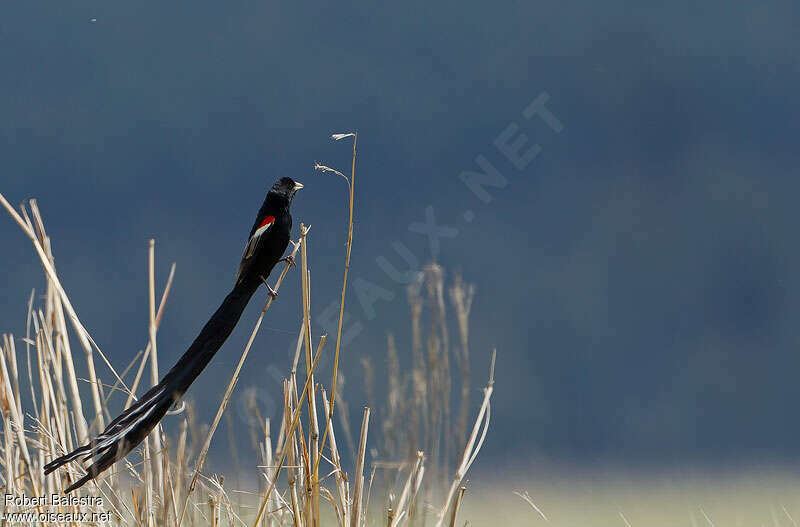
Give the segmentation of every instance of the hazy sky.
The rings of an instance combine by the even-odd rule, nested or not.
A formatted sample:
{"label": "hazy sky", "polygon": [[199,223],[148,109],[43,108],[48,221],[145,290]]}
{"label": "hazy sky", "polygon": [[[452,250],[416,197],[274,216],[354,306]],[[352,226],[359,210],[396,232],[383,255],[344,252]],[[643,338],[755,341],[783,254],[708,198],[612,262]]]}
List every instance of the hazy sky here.
{"label": "hazy sky", "polygon": [[[242,1],[4,3],[0,9],[0,190],[13,204],[35,196],[46,219],[61,279],[83,321],[117,366],[123,366],[147,341],[146,251],[148,238],[156,237],[159,288],[174,260],[178,272],[158,342],[163,372],[180,356],[231,286],[249,227],[268,187],[282,175],[305,183],[293,206],[295,222],[311,224],[312,300],[319,333],[326,328],[324,310],[338,300],[346,231],[346,188],[342,180],[313,172],[315,160],[344,170],[350,162],[349,144],[330,142],[330,133],[359,130],[356,226],[351,282],[379,297],[366,305],[351,288],[349,328],[362,327],[343,352],[353,409],[364,405],[359,358],[368,355],[383,373],[387,331],[396,335],[403,362],[409,361],[409,318],[403,285],[390,276],[382,259],[402,269],[398,243],[422,266],[436,249],[416,224],[437,224],[438,262],[477,285],[471,328],[475,404],[493,346],[499,349],[492,429],[480,464],[609,462],[613,464],[766,462],[800,455],[793,405],[800,397],[797,317],[800,310],[800,243],[798,239],[798,47],[796,2],[672,2],[652,8],[626,2],[545,3],[413,2],[395,6],[350,2],[315,5]],[[259,385],[265,404],[281,392],[273,372],[284,373],[299,323],[298,273],[292,272],[259,337],[237,390]],[[10,218],[1,219],[0,330],[24,334],[25,306],[31,288],[42,289],[42,272],[31,246]],[[263,300],[260,293],[224,349],[188,394],[211,417]],[[471,192],[462,175],[490,163],[498,186]],[[511,144],[523,133],[529,157],[511,161],[494,143]],[[538,98],[550,114],[524,112]]]}

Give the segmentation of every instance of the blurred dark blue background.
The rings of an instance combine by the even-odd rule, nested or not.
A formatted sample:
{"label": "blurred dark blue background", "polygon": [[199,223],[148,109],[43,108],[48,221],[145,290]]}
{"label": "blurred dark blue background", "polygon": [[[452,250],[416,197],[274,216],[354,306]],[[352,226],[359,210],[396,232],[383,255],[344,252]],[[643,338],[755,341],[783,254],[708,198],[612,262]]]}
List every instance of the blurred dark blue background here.
{"label": "blurred dark blue background", "polygon": [[[560,4],[549,2],[409,2],[396,6],[351,1],[314,5],[242,1],[15,3],[0,6],[0,190],[13,204],[36,196],[50,232],[60,276],[86,326],[120,369],[147,342],[146,240],[156,237],[159,289],[173,260],[179,268],[158,341],[162,372],[178,358],[230,287],[252,218],[272,181],[287,174],[307,185],[294,204],[295,221],[313,224],[310,250],[317,329],[335,330],[319,313],[338,300],[346,230],[346,187],[341,179],[313,172],[314,160],[346,170],[350,161],[349,141],[331,142],[330,133],[358,130],[357,211],[352,278],[381,289],[371,312],[350,289],[350,323],[364,327],[343,351],[349,401],[356,415],[364,400],[359,359],[368,355],[383,372],[386,332],[395,332],[404,362],[409,360],[409,318],[404,289],[380,268],[379,256],[404,266],[392,244],[403,243],[422,266],[432,257],[427,238],[409,229],[431,206],[437,222],[459,231],[441,240],[439,263],[478,285],[471,327],[474,385],[484,382],[491,348],[499,349],[492,431],[477,467],[594,462],[624,466],[785,462],[800,454],[794,404],[800,397],[797,315],[800,302],[798,222],[798,36],[791,26],[799,11],[793,2],[673,2],[656,8],[622,2]],[[274,372],[284,372],[299,323],[298,274],[293,272],[266,320],[238,389],[259,385],[265,405],[281,392]],[[24,334],[26,300],[32,287],[42,289],[42,270],[29,243],[8,217],[1,221],[0,330]],[[259,296],[212,366],[189,393],[210,420],[261,304]],[[508,162],[492,143],[513,122],[542,152],[521,171]],[[458,178],[484,155],[508,181],[484,204]],[[556,134],[540,119],[525,119],[521,112],[541,93],[564,128]],[[224,436],[219,435],[214,459],[226,456]]]}

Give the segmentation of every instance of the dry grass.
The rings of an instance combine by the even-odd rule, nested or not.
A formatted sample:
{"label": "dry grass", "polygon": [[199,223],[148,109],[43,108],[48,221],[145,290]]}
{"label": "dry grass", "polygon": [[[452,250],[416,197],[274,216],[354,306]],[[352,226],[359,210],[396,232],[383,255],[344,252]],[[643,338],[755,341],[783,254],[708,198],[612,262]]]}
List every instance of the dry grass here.
{"label": "dry grass", "polygon": [[[259,489],[233,489],[223,477],[203,472],[206,455],[272,297],[267,300],[254,326],[211,425],[206,427],[198,423],[190,406],[177,410],[181,424],[176,436],[169,437],[159,425],[137,451],[91,483],[73,494],[76,498],[102,496],[102,503],[77,500],[67,505],[15,504],[7,512],[110,513],[112,523],[130,525],[195,525],[314,526],[335,524],[345,527],[360,527],[377,514],[385,525],[454,525],[464,496],[463,479],[483,443],[489,425],[493,372],[490,376],[474,427],[467,431],[469,392],[468,318],[473,289],[457,279],[449,293],[456,314],[460,344],[450,351],[442,269],[432,264],[409,289],[412,317],[412,366],[404,373],[393,345],[389,349],[391,364],[388,408],[382,421],[385,450],[377,457],[368,455],[370,423],[375,413],[364,407],[359,438],[352,438],[346,424],[348,408],[341,395],[344,379],[339,367],[341,331],[350,262],[355,194],[356,134],[337,134],[334,139],[353,138],[353,158],[350,176],[318,164],[318,168],[343,176],[348,182],[348,239],[330,394],[314,375],[319,359],[325,351],[326,334],[312,339],[310,274],[306,248],[310,229],[303,225],[292,254],[301,253],[297,271],[285,264],[273,288],[277,291],[289,272],[301,272],[303,314],[294,361],[287,365],[282,415],[264,416],[253,399],[251,433],[260,453],[256,464],[263,482]],[[45,478],[42,465],[98,434],[118,411],[108,401],[131,404],[144,379],[156,384],[159,372],[157,334],[175,271],[174,265],[157,306],[155,279],[155,245],[151,240],[148,274],[149,328],[145,347],[119,375],[83,326],[58,276],[42,217],[34,201],[16,211],[0,193],[0,202],[33,244],[45,271],[47,286],[41,305],[28,302],[28,330],[23,340],[5,333],[0,344],[0,404],[3,426],[0,436],[0,481],[7,494],[29,497],[58,494],[83,473],[79,463],[72,463]],[[458,359],[461,387],[457,417],[451,417],[451,353]],[[338,438],[342,433],[356,456],[350,476],[343,466]],[[78,381],[86,371],[90,400],[83,401]],[[430,306],[429,334],[424,341],[423,304]],[[75,357],[69,343],[71,334],[79,340],[84,354]],[[380,492],[372,492],[376,472],[380,471]],[[101,358],[105,366],[96,369],[95,356]],[[39,521],[43,524],[61,525],[64,521]],[[23,408],[22,399],[30,399],[30,408]],[[337,430],[335,414],[343,417]],[[425,476],[432,465],[434,479]],[[104,385],[101,374],[113,382]],[[149,376],[143,375],[149,361]]]}

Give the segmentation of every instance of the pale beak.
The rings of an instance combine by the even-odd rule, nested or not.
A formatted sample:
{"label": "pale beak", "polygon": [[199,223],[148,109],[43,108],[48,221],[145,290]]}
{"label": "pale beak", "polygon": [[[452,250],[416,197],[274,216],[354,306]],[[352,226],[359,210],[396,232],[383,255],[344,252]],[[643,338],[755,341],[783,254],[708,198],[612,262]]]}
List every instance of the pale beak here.
{"label": "pale beak", "polygon": [[298,190],[303,188],[304,187],[301,183],[297,182],[294,183],[293,191],[295,192]]}

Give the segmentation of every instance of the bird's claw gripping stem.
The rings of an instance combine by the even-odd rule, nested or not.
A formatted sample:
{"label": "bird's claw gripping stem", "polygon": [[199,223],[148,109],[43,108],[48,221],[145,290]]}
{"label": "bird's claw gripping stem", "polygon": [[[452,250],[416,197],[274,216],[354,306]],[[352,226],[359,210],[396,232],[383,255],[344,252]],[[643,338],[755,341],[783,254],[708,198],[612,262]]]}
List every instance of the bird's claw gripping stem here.
{"label": "bird's claw gripping stem", "polygon": [[266,284],[268,290],[268,294],[273,300],[277,298],[278,294],[269,284]]}
{"label": "bird's claw gripping stem", "polygon": [[261,279],[265,286],[267,287],[268,291],[268,295],[274,300],[277,298],[278,294],[269,284],[262,276]]}
{"label": "bird's claw gripping stem", "polygon": [[279,260],[280,262],[284,262],[288,263],[291,267],[296,267],[296,263],[294,257],[295,256],[289,255]]}

